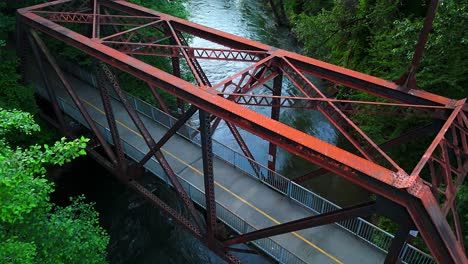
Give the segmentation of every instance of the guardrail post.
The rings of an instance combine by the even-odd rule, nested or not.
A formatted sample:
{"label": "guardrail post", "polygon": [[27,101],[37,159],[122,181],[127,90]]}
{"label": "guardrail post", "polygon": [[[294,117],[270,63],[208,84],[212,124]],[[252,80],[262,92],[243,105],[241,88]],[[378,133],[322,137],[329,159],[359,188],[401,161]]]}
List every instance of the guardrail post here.
{"label": "guardrail post", "polygon": [[187,192],[189,197],[193,200],[191,190],[192,189],[190,184],[187,184],[188,187],[187,190],[188,188]]}
{"label": "guardrail post", "polygon": [[283,261],[284,255],[284,249],[282,246],[280,249],[280,256],[279,257],[280,263],[288,263],[285,261]]}
{"label": "guardrail post", "polygon": [[108,142],[112,141],[108,139],[110,139],[110,132],[109,128],[105,127],[104,126],[105,134],[105,138]]}
{"label": "guardrail post", "polygon": [[358,226],[355,234],[358,236],[360,236],[360,232],[362,227],[362,220],[359,218],[357,218],[358,222]]}
{"label": "guardrail post", "polygon": [[292,189],[292,184],[291,180],[288,180],[287,193],[287,195],[290,199],[291,195]]}
{"label": "guardrail post", "polygon": [[233,158],[233,162],[234,168],[237,168],[238,167],[236,161],[237,161],[237,157],[236,159],[237,155],[238,154],[234,153]]}
{"label": "guardrail post", "polygon": [[248,232],[247,227],[248,229],[248,226],[246,222],[247,221],[242,221],[243,223],[243,231],[242,229],[243,232],[241,233],[247,233]]}
{"label": "guardrail post", "polygon": [[149,108],[151,109],[151,116],[152,120],[156,121],[154,109],[153,107]]}
{"label": "guardrail post", "polygon": [[400,257],[401,261],[404,262],[406,254],[408,250],[408,245],[406,242],[401,252]]}

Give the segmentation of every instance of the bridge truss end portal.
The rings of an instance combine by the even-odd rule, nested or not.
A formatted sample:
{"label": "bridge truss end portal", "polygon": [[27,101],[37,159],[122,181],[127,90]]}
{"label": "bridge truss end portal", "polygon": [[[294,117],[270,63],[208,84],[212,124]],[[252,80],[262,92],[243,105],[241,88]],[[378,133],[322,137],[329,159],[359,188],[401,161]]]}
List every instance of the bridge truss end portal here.
{"label": "bridge truss end portal", "polygon": [[[466,259],[463,247],[463,236],[455,205],[456,195],[468,171],[468,124],[466,99],[455,100],[413,89],[402,89],[397,84],[212,29],[119,0],[59,0],[18,10],[18,44],[28,39],[40,69],[44,69],[44,58],[81,115],[82,121],[92,132],[104,153],[98,157],[131,187],[180,223],[215,252],[231,263],[240,261],[228,252],[233,245],[322,225],[378,213],[396,221],[401,227],[388,250],[387,263],[395,262],[401,255],[401,249],[411,229],[418,229],[436,261],[444,263],[464,263]],[[270,186],[291,196],[291,187],[331,172],[375,194],[378,198],[373,201],[246,233],[224,240],[216,232],[216,206],[213,167],[212,133],[221,122],[225,122],[252,170],[252,175]],[[201,217],[162,148],[186,123],[197,111],[200,118],[199,134],[201,138],[206,212],[205,217]],[[41,38],[52,37],[83,52],[92,58],[107,127],[100,129],[95,123],[85,102],[81,99],[56,60]],[[170,125],[168,131],[156,140],[145,125],[138,111],[120,85],[118,78],[120,73],[126,73],[147,84],[150,94],[163,112],[170,112],[160,94],[162,90],[178,98],[179,118]],[[411,115],[431,118],[435,121],[407,132],[385,143],[377,144],[349,117],[354,113],[372,114],[373,107],[383,107],[393,114],[404,116]],[[348,142],[353,150],[346,150],[332,145],[281,122],[280,111],[287,108],[315,111],[323,115]],[[150,159],[155,159],[190,213],[189,217],[183,216],[128,175],[141,170]],[[148,152],[129,166],[111,102],[112,96],[120,102],[146,144]],[[321,167],[282,185],[275,183],[277,147]],[[392,147],[409,142],[421,133],[435,135],[421,159],[411,171],[405,171],[388,153]],[[327,94],[317,87],[310,76],[323,79],[335,85],[367,93],[382,100],[370,101],[341,100]],[[215,83],[204,71],[201,60],[221,61],[246,64],[239,72]],[[246,131],[268,142],[268,161],[266,167],[257,161],[239,130]],[[62,110],[47,73],[41,72],[59,126],[65,130]],[[146,58],[167,56],[172,64],[172,75],[151,65]],[[185,38],[189,35],[215,43],[219,48],[192,47]],[[181,78],[181,62],[188,67],[196,85]],[[295,94],[288,93],[282,86],[285,79],[297,89]],[[271,109],[267,116],[254,111],[257,106]]]}

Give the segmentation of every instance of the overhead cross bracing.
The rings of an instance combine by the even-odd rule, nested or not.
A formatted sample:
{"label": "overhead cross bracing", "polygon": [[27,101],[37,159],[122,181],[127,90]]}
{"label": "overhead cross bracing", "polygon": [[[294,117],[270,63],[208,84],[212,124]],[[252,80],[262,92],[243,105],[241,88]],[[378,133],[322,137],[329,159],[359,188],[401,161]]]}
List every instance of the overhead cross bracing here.
{"label": "overhead cross bracing", "polygon": [[[27,27],[57,39],[84,52],[100,62],[98,69],[107,73],[101,77],[113,83],[117,94],[120,88],[108,66],[128,73],[145,82],[157,98],[155,88],[164,90],[192,106],[189,112],[200,111],[201,135],[203,139],[205,187],[207,206],[215,199],[213,188],[210,142],[211,132],[222,119],[227,123],[245,155],[249,157],[249,149],[236,129],[241,128],[270,142],[269,153],[272,157],[268,167],[275,169],[276,146],[281,148],[344,178],[391,202],[395,207],[404,208],[402,218],[409,217],[409,221],[401,221],[402,231],[413,225],[417,228],[436,259],[445,262],[463,263],[466,259],[462,244],[463,237],[454,204],[457,191],[467,173],[467,107],[464,100],[454,100],[415,89],[404,88],[397,84],[222,32],[122,1],[83,1],[61,0],[18,10],[23,33],[28,33]],[[390,107],[397,114],[419,114],[436,119],[439,125],[431,128],[436,136],[413,171],[406,171],[354,123],[347,113],[361,110],[358,104],[370,104]],[[285,107],[296,107],[320,111],[354,147],[352,151],[340,148],[279,122],[279,110]],[[359,102],[331,99],[310,81],[309,75],[383,98],[386,102]],[[211,83],[198,60],[205,59],[249,63],[248,67],[218,83]],[[209,205],[205,224],[194,216],[193,223],[186,225],[220,255],[225,255],[228,242],[224,244],[217,240],[213,226],[215,209]],[[140,130],[152,152],[147,155],[154,156],[164,165],[166,174],[173,175],[171,167],[157,150],[159,145],[147,132],[132,108],[127,106],[126,110]],[[164,56],[173,59],[174,74],[169,74],[140,60],[135,56]],[[221,48],[190,47],[185,35],[198,37],[219,44]],[[280,78],[287,78],[296,86],[299,95],[282,95]],[[177,69],[182,58],[193,75],[196,84],[183,80]],[[110,146],[105,148],[110,163],[120,164],[122,157],[117,145],[113,150]],[[265,116],[243,105],[271,107],[272,116]],[[172,182],[188,208],[193,208],[182,188],[177,187],[177,178],[172,176]],[[271,94],[260,94],[256,88],[269,85],[273,79]],[[286,226],[264,232],[271,236],[279,231],[291,232]],[[305,219],[302,228],[307,228],[315,219]],[[446,218],[450,212],[454,222],[453,229]],[[237,238],[242,242],[248,242],[250,235]],[[383,214],[384,209],[377,206],[376,211]],[[125,103],[125,95],[119,94],[120,100]],[[438,196],[445,197],[440,205]],[[394,109],[414,109],[408,112]],[[123,174],[126,166],[120,166]]]}

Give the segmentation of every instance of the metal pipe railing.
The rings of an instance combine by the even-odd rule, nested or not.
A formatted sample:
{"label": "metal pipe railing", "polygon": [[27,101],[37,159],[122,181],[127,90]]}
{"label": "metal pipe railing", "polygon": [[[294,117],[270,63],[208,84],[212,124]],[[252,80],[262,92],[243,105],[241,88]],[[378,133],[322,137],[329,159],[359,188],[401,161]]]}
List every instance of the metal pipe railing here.
{"label": "metal pipe railing", "polygon": [[[242,154],[213,139],[213,152],[216,157],[226,162],[251,177],[255,178],[313,212],[319,214],[341,209],[339,206],[294,182],[282,175],[253,160],[250,160]],[[358,217],[335,223],[340,227],[380,250],[387,253],[394,236],[362,218]],[[165,127],[169,128],[178,120],[146,102],[127,93],[128,100],[138,112]],[[405,244],[400,254],[403,263],[420,263],[425,264],[436,263],[432,256],[409,244]],[[271,239],[267,238],[252,242],[278,261],[283,262],[283,258],[292,253],[283,248]],[[74,65],[63,63],[65,70],[96,88],[97,83],[94,75]],[[238,233],[244,233],[256,229],[222,205],[220,206],[241,220],[231,220],[222,219],[222,213],[219,214],[220,219]],[[192,135],[198,135],[197,129],[186,124],[178,131],[178,135],[200,147],[200,138]],[[60,106],[62,110],[86,126],[81,114],[62,98],[59,98]],[[151,159],[144,167],[171,185],[163,171],[154,164],[155,160]],[[192,192],[191,198],[201,206],[204,207],[204,196],[199,193],[197,197],[197,191],[203,192],[187,182],[188,193]],[[132,146],[124,141],[125,149],[128,155],[138,161],[145,155],[141,152],[135,151],[134,156],[129,155]],[[252,167],[252,162],[259,167],[261,172],[258,177]],[[304,261],[294,260],[289,256],[286,263],[305,263]],[[271,248],[282,248],[282,254],[269,252]],[[36,87],[37,92],[43,96],[44,92]],[[112,142],[109,133],[104,133],[110,142]],[[235,221],[242,221],[241,228]]]}

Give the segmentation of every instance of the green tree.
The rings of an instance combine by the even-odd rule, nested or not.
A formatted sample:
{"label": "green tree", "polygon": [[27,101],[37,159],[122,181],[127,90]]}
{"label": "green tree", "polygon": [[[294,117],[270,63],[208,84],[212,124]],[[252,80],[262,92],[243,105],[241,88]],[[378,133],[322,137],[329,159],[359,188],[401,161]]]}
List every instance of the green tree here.
{"label": "green tree", "polygon": [[86,204],[83,197],[73,200],[71,205],[63,208],[54,205],[50,200],[50,195],[53,191],[53,183],[45,179],[46,165],[62,165],[85,153],[87,139],[81,138],[68,142],[63,138],[51,146],[33,145],[25,149],[11,146],[5,136],[12,129],[28,134],[39,131],[39,126],[35,123],[32,115],[21,111],[0,109],[0,263],[105,263],[106,247],[109,239],[105,231],[98,224],[98,214],[94,210],[92,204]]}
{"label": "green tree", "polygon": [[304,44],[304,50],[307,55],[350,68],[359,69],[363,64],[363,59],[367,54],[367,50],[369,47],[369,37],[383,31],[398,15],[398,6],[399,0],[354,1],[336,0],[331,8],[323,9],[319,12],[311,15],[307,12],[303,12],[294,17],[292,30],[296,35]]}
{"label": "green tree", "polygon": [[[467,72],[468,66],[468,33],[466,29],[468,22],[468,0],[446,1],[440,3],[427,44],[425,48],[424,55],[417,73],[418,86],[422,89],[448,97],[459,99],[467,96],[466,83],[468,76]],[[408,69],[423,22],[423,18],[413,17],[405,17],[394,22],[387,30],[375,35],[371,39],[371,45],[369,49],[366,66],[366,72],[390,80],[395,80]]]}

